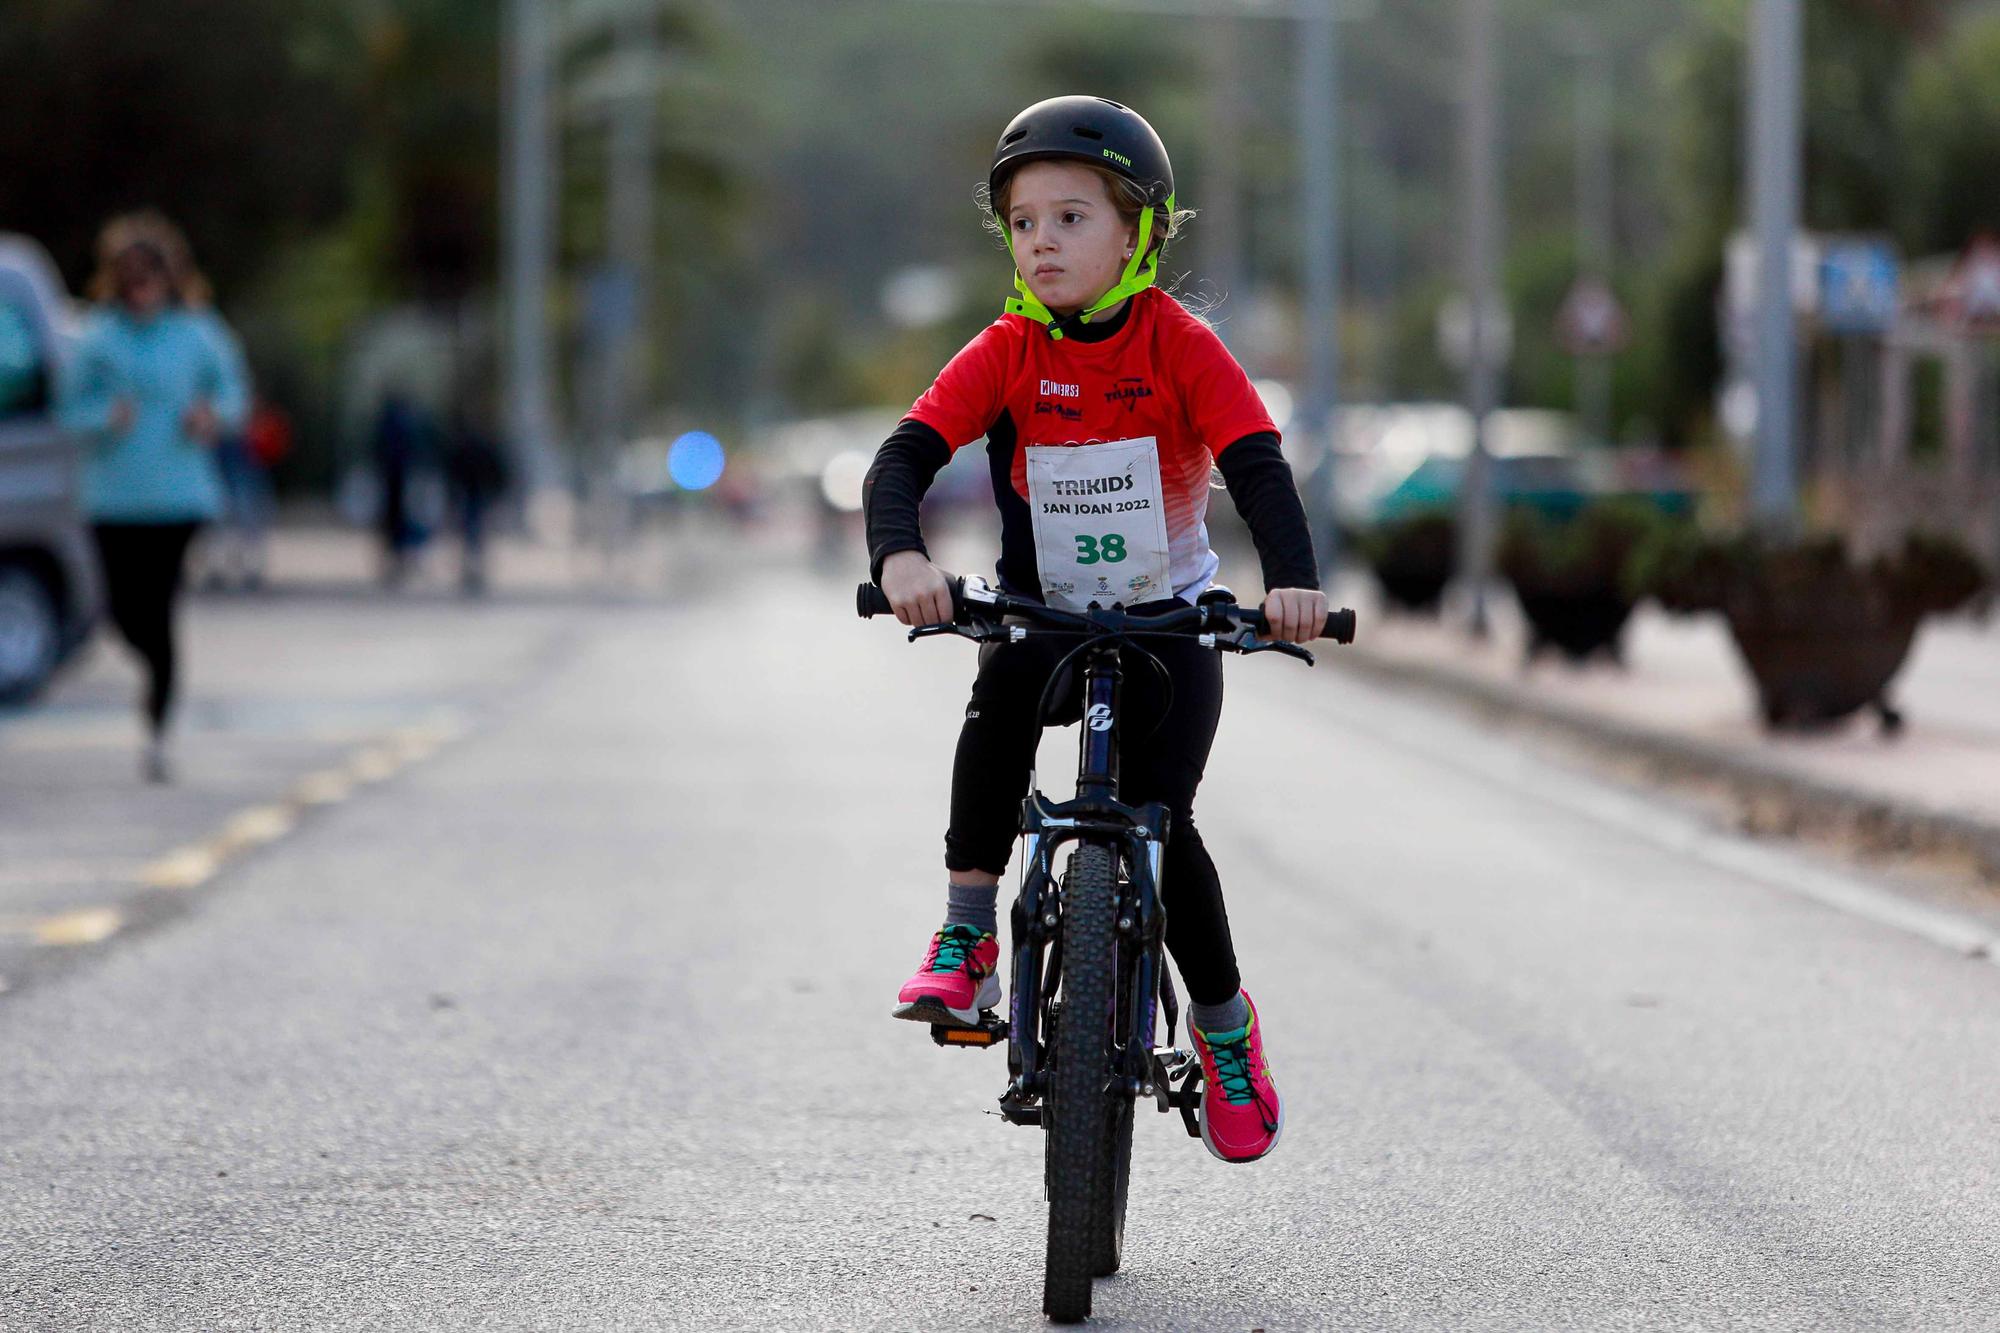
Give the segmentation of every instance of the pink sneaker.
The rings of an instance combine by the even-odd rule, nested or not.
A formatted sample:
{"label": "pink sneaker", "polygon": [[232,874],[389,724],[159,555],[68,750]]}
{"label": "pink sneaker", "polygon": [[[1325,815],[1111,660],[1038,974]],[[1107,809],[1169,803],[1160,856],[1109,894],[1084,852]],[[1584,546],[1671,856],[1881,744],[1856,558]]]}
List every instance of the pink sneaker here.
{"label": "pink sneaker", "polygon": [[967,925],[946,925],[933,936],[924,964],[901,989],[894,1017],[924,1022],[971,1027],[978,1025],[980,1011],[998,1006],[1003,995],[996,973],[999,951],[996,936]]}
{"label": "pink sneaker", "polygon": [[1262,1158],[1275,1147],[1283,1128],[1283,1107],[1265,1058],[1254,1003],[1250,1003],[1251,1018],[1244,1028],[1208,1034],[1190,1027],[1203,1072],[1202,1138],[1212,1155],[1227,1162],[1246,1163]]}

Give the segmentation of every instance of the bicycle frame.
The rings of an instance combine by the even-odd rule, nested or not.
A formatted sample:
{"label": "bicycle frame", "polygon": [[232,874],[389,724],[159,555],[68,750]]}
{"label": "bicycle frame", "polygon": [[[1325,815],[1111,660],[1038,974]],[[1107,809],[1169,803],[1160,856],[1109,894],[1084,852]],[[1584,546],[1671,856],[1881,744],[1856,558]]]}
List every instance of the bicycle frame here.
{"label": "bicycle frame", "polygon": [[1024,864],[1020,890],[1012,909],[1013,968],[1008,1030],[1011,1083],[1001,1099],[1001,1114],[1014,1123],[1038,1124],[1042,1043],[1047,1001],[1060,977],[1061,896],[1054,855],[1065,844],[1089,837],[1114,843],[1125,874],[1118,926],[1122,954],[1132,962],[1118,1000],[1126,1009],[1117,1030],[1123,1068],[1106,1073],[1117,1082],[1109,1090],[1127,1096],[1154,1095],[1169,1066],[1157,1060],[1152,1046],[1161,999],[1166,1000],[1170,1035],[1179,1009],[1163,965],[1165,911],[1160,892],[1163,855],[1172,815],[1164,804],[1129,805],[1117,800],[1119,695],[1124,673],[1116,642],[1093,645],[1087,655],[1075,799],[1054,805],[1033,788],[1023,801]]}

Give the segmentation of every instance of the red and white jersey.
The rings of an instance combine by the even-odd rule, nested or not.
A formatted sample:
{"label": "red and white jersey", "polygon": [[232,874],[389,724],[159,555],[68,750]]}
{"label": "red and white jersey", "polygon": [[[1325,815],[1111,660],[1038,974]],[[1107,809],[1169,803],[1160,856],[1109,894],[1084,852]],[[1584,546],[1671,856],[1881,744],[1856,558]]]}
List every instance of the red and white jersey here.
{"label": "red and white jersey", "polygon": [[952,359],[907,415],[937,431],[953,451],[984,436],[1003,525],[999,575],[1003,587],[1019,595],[1040,596],[1029,507],[1025,448],[1040,446],[1073,446],[1153,437],[1157,444],[1174,595],[1192,600],[1211,583],[1218,565],[1205,524],[1214,456],[1245,436],[1277,430],[1244,372],[1210,329],[1158,288],[1137,293],[1122,326],[1101,342],[1051,338],[1045,325],[1007,314],[986,328]]}

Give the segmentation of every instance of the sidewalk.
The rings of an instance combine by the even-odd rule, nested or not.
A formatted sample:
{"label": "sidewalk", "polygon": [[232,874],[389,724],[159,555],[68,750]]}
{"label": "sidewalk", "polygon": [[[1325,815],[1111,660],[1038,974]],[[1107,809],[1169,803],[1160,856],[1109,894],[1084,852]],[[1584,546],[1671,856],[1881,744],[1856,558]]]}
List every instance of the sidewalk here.
{"label": "sidewalk", "polygon": [[1836,730],[1808,735],[1767,735],[1755,717],[1753,686],[1719,617],[1671,618],[1648,605],[1626,630],[1626,669],[1601,662],[1578,668],[1546,656],[1531,669],[1523,669],[1523,626],[1511,595],[1503,589],[1491,601],[1493,633],[1484,644],[1468,638],[1459,610],[1438,621],[1383,615],[1373,583],[1357,576],[1338,585],[1342,601],[1361,612],[1356,645],[1327,656],[1332,661],[1389,681],[1442,692],[1508,718],[1549,726],[1612,759],[1639,763],[1657,777],[1727,784],[1749,806],[1752,824],[1786,833],[1817,825],[1840,825],[1876,848],[1942,851],[1970,858],[1989,880],[2000,881],[2000,617],[1983,625],[1961,617],[1926,625],[1891,695],[1907,721],[1900,736],[1885,738],[1871,715],[1858,716]]}

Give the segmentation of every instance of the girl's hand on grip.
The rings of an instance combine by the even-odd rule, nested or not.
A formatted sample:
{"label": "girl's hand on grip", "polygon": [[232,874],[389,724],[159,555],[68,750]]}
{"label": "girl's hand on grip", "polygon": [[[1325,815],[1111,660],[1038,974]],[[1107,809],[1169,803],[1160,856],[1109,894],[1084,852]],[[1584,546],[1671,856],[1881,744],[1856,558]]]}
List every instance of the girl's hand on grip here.
{"label": "girl's hand on grip", "polygon": [[909,627],[946,623],[952,619],[953,611],[948,576],[919,551],[902,551],[885,558],[881,573],[880,586],[900,623]]}
{"label": "girl's hand on grip", "polygon": [[1274,589],[1267,594],[1262,609],[1269,624],[1269,637],[1296,643],[1307,643],[1320,637],[1328,611],[1328,600],[1321,591],[1306,589]]}

